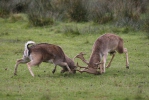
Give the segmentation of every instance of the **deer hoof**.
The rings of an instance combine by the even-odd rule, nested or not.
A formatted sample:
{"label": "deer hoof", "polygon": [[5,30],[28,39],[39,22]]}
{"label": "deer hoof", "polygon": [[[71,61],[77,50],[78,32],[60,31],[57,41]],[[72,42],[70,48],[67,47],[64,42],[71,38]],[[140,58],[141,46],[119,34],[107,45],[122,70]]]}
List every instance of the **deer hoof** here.
{"label": "deer hoof", "polygon": [[61,73],[63,73],[67,71],[65,70],[61,70],[60,74]]}
{"label": "deer hoof", "polygon": [[70,71],[68,72],[72,74],[74,72]]}
{"label": "deer hoof", "polygon": [[101,75],[101,73],[100,72],[96,72],[95,75]]}
{"label": "deer hoof", "polygon": [[15,76],[18,74],[14,73]]}
{"label": "deer hoof", "polygon": [[129,69],[129,66],[126,66],[127,69]]}
{"label": "deer hoof", "polygon": [[107,66],[105,67],[108,68],[111,66],[109,65]]}
{"label": "deer hoof", "polygon": [[52,72],[54,75],[55,71],[55,70],[53,70]]}

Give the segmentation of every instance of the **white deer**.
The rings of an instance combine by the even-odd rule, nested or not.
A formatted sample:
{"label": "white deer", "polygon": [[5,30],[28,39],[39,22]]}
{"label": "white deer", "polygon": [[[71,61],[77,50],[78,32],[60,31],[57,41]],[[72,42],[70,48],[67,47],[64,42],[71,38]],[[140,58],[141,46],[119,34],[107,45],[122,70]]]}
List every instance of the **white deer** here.
{"label": "white deer", "polygon": [[[83,62],[87,64],[87,67],[82,67],[78,65],[78,64],[77,62],[77,67],[84,68],[86,69],[82,70],[78,70],[76,71],[82,72],[86,72],[94,74],[100,74],[105,73],[105,68],[108,67],[106,68],[110,67],[112,61],[115,55],[116,51],[121,54],[121,53],[125,53],[126,57],[126,68],[129,68],[128,53],[127,48],[124,48],[123,45],[123,39],[120,37],[114,34],[108,33],[106,34],[105,34],[99,37],[95,42],[92,48],[92,52],[90,56],[89,62],[83,57],[84,53],[82,53],[82,52],[75,57],[76,58],[80,58]],[[106,61],[108,54],[109,52],[112,56],[112,57],[108,65],[106,67]],[[99,69],[100,69],[100,73],[96,70]]]}

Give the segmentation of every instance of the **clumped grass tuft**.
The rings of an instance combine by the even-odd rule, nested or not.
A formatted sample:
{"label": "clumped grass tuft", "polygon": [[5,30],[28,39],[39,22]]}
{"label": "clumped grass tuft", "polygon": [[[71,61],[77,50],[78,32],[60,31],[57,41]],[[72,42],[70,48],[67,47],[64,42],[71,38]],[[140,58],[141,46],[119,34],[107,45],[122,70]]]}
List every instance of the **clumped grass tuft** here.
{"label": "clumped grass tuft", "polygon": [[72,26],[66,25],[63,30],[65,31],[63,33],[67,36],[77,36],[81,34],[79,31],[78,27],[76,26]]}
{"label": "clumped grass tuft", "polygon": [[50,1],[51,0],[42,0],[44,1],[40,0],[36,1],[37,0],[33,0],[30,4],[28,9],[27,12],[28,17],[29,21],[30,24],[34,26],[39,26],[52,25],[54,22],[52,15],[51,16],[52,11],[52,7]]}
{"label": "clumped grass tuft", "polygon": [[85,44],[89,44],[90,43],[88,39],[85,39],[87,40],[83,43]]}
{"label": "clumped grass tuft", "polygon": [[40,17],[35,15],[28,15],[29,20],[29,24],[35,26],[39,26],[52,25],[54,23],[53,19],[49,18]]}
{"label": "clumped grass tuft", "polygon": [[111,29],[114,33],[122,33],[126,34],[130,32],[131,31],[133,30],[129,27],[122,27],[116,28],[118,27],[115,27]]}
{"label": "clumped grass tuft", "polygon": [[51,100],[50,95],[51,94],[44,94],[41,98],[40,100]]}
{"label": "clumped grass tuft", "polygon": [[143,29],[146,33],[147,38],[149,39],[149,18],[145,20],[144,23]]}
{"label": "clumped grass tuft", "polygon": [[8,22],[12,22],[12,23],[17,21],[21,21],[25,20],[25,18],[23,14],[11,14],[8,20],[10,21]]}
{"label": "clumped grass tuft", "polygon": [[84,6],[83,3],[87,4],[85,3],[87,2],[83,2],[83,0],[72,0],[74,1],[71,0],[66,1],[69,2],[67,14],[68,19],[73,20],[71,21],[82,22],[87,21],[87,10]]}
{"label": "clumped grass tuft", "polygon": [[8,36],[10,34],[7,32],[2,32],[1,34],[0,32],[0,36]]}
{"label": "clumped grass tuft", "polygon": [[93,1],[91,2],[89,8],[88,6],[89,16],[89,20],[93,20],[96,24],[97,23],[101,24],[106,23],[112,20],[113,20],[113,14],[112,9],[111,9],[109,4],[111,3],[107,0],[95,0],[97,1]]}

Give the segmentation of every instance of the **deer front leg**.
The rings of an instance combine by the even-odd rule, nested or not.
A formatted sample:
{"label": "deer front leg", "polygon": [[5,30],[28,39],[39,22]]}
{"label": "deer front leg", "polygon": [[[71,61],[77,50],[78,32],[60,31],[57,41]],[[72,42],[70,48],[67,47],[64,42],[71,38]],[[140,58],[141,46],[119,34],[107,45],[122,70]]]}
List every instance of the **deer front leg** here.
{"label": "deer front leg", "polygon": [[100,74],[104,73],[103,72],[103,63],[102,63],[98,65],[98,69],[100,69]]}
{"label": "deer front leg", "polygon": [[103,59],[103,71],[101,72],[105,73],[106,63],[107,54],[104,54]]}
{"label": "deer front leg", "polygon": [[52,72],[54,74],[56,70],[57,66],[56,64]]}
{"label": "deer front leg", "polygon": [[61,62],[57,65],[62,66],[66,66],[69,72],[72,73],[72,72],[67,63],[65,62]]}

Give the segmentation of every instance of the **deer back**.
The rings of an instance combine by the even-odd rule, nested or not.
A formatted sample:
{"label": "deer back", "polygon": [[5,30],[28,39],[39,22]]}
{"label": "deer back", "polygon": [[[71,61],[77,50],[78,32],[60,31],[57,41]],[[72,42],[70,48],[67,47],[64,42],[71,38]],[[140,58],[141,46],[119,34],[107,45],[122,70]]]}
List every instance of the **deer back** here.
{"label": "deer back", "polygon": [[29,50],[30,54],[41,55],[42,56],[42,60],[45,61],[47,61],[51,59],[61,59],[61,61],[65,61],[65,55],[62,49],[61,48],[61,47],[51,44],[43,43],[39,43],[41,44],[32,45],[34,46],[29,47]]}

